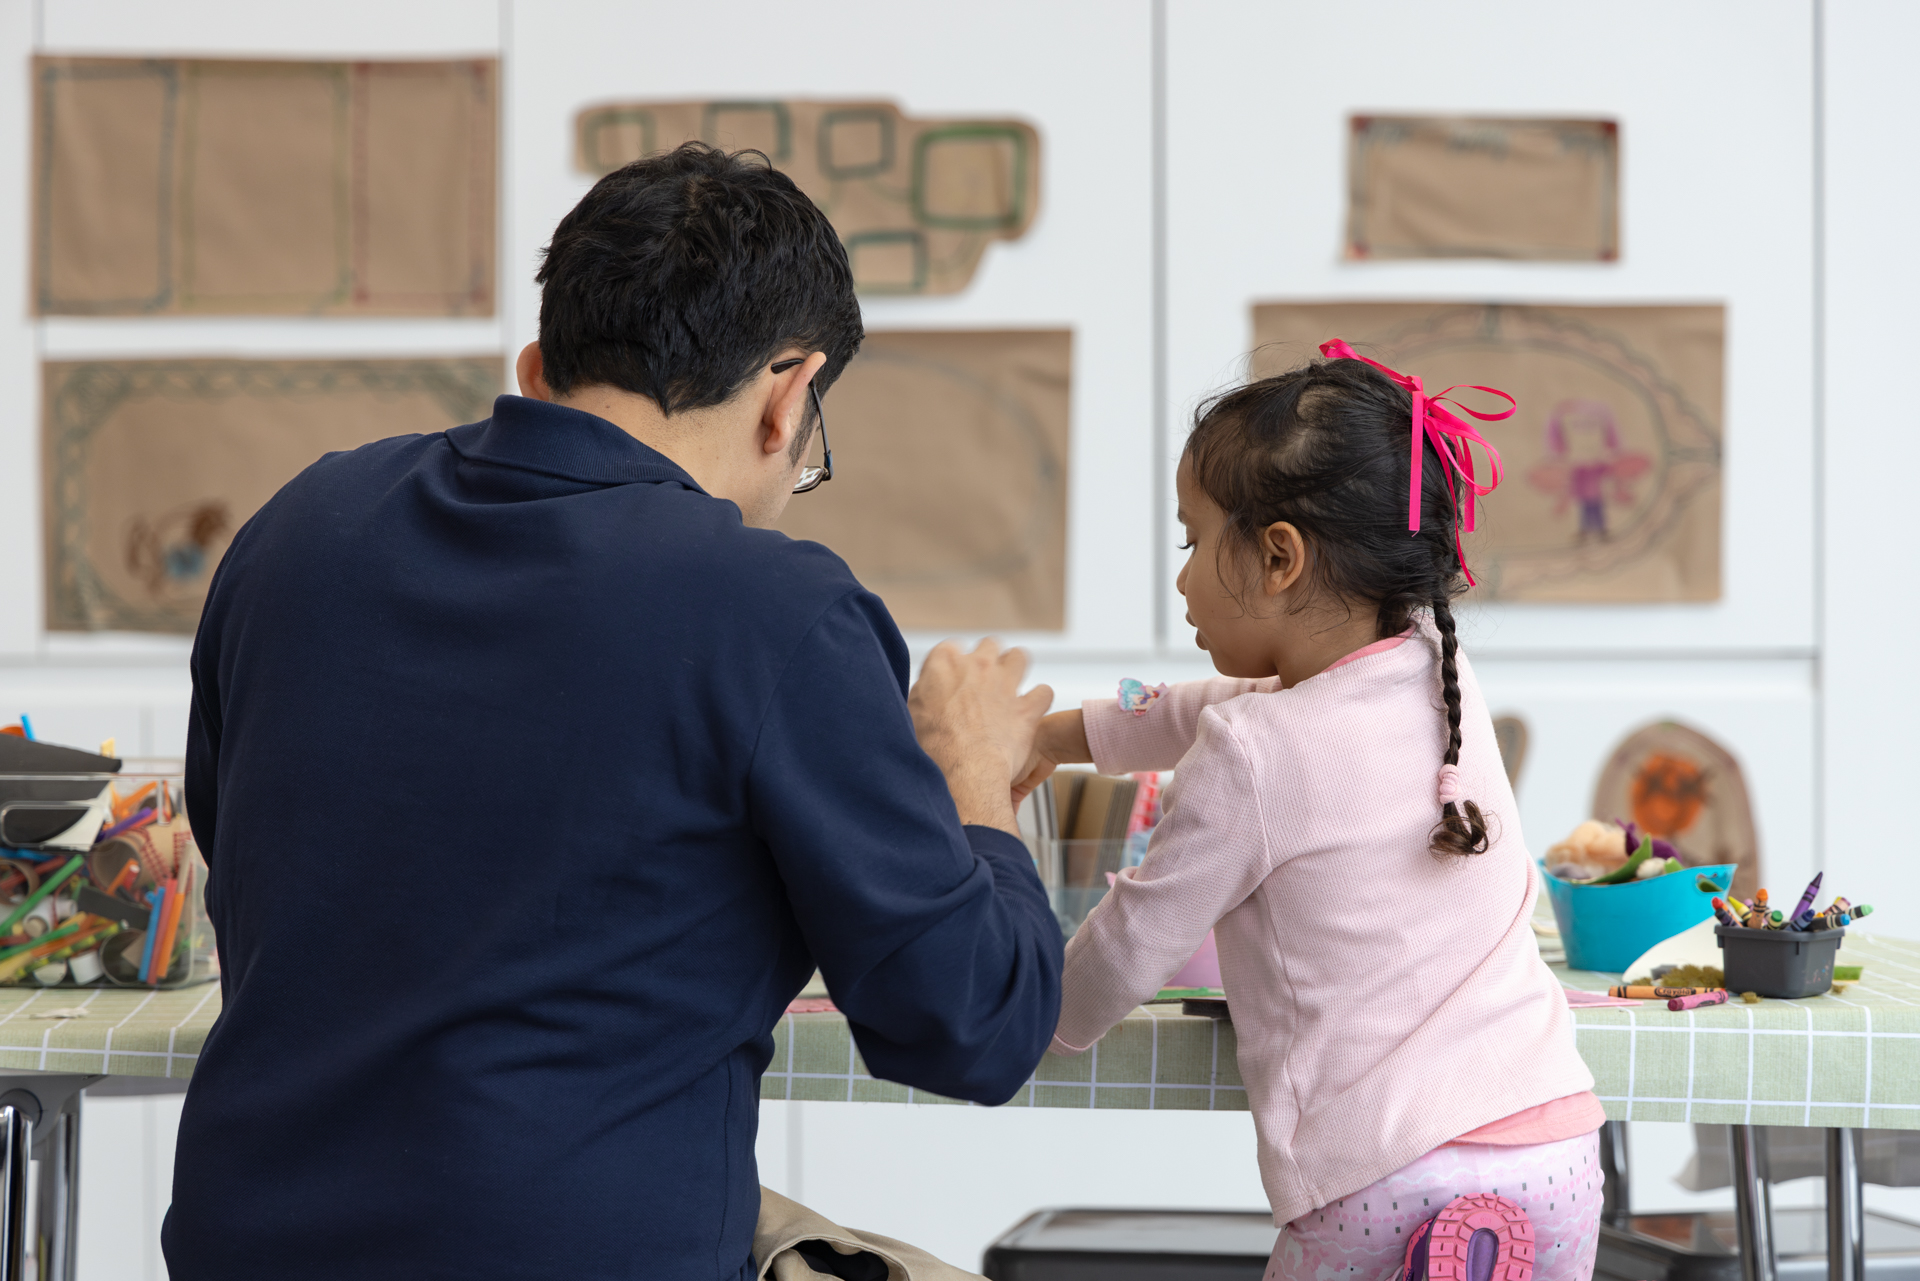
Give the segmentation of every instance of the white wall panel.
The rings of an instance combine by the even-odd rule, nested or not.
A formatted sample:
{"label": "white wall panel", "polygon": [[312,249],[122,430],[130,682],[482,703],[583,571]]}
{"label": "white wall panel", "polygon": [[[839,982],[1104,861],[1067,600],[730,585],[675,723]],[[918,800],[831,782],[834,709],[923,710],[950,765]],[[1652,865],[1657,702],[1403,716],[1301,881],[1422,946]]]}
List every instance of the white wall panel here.
{"label": "white wall panel", "polygon": [[[1070,327],[1074,332],[1067,633],[1021,637],[1037,649],[1141,649],[1152,641],[1151,544],[1151,397],[1149,8],[1144,0],[1094,6],[983,0],[949,16],[872,0],[843,0],[826,10],[798,11],[781,0],[734,0],[718,24],[712,7],[596,0],[554,0],[518,9],[508,70],[511,120],[508,144],[519,180],[508,194],[512,235],[506,272],[515,347],[537,333],[537,297],[531,276],[550,230],[591,183],[572,166],[572,117],[585,105],[617,99],[798,96],[893,97],[909,115],[1015,115],[1041,131],[1043,171],[1039,215],[1025,238],[991,244],[971,287],[958,297],[863,299],[869,329]],[[831,487],[802,501],[834,501]]]}
{"label": "white wall panel", "polygon": [[1920,174],[1911,161],[1911,123],[1920,113],[1920,85],[1900,57],[1920,40],[1920,8],[1900,3],[1836,0],[1826,5],[1826,272],[1827,276],[1823,693],[1826,857],[1834,879],[1860,888],[1842,892],[1879,908],[1874,925],[1912,938],[1920,929],[1920,871],[1912,813],[1920,767],[1920,683],[1909,658],[1920,627],[1920,591],[1916,591],[1916,478],[1920,478],[1920,437],[1902,403],[1920,345],[1920,249],[1911,232],[1911,211],[1920,200]]}
{"label": "white wall panel", "polygon": [[[1169,344],[1174,449],[1200,393],[1234,379],[1251,340],[1251,303],[1276,300],[1483,300],[1544,303],[1723,302],[1728,306],[1724,598],[1716,604],[1601,608],[1533,605],[1488,607],[1482,650],[1621,652],[1682,649],[1808,649],[1812,643],[1812,65],[1808,0],[1674,5],[1648,0],[1592,5],[1544,5],[1517,0],[1434,5],[1415,0],[1362,0],[1340,5],[1219,0],[1170,6],[1169,50]],[[1339,258],[1345,204],[1347,117],[1353,111],[1615,117],[1621,124],[1623,254],[1618,265],[1456,261],[1347,263]]]}

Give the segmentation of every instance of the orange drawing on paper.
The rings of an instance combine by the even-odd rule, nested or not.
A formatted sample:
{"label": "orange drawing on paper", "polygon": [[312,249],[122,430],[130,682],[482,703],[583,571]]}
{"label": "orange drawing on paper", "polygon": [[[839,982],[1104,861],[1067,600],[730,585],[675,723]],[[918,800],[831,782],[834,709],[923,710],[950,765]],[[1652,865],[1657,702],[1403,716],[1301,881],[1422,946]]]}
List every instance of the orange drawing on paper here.
{"label": "orange drawing on paper", "polygon": [[216,560],[215,549],[231,527],[227,505],[219,500],[207,500],[177,508],[150,521],[144,516],[134,518],[130,525],[126,545],[126,565],[156,598],[172,588],[199,583],[211,570]]}
{"label": "orange drawing on paper", "polygon": [[1647,835],[1668,838],[1684,833],[1697,822],[1708,803],[1708,771],[1691,759],[1664,753],[1654,753],[1647,757],[1633,776],[1630,790],[1633,821]]}

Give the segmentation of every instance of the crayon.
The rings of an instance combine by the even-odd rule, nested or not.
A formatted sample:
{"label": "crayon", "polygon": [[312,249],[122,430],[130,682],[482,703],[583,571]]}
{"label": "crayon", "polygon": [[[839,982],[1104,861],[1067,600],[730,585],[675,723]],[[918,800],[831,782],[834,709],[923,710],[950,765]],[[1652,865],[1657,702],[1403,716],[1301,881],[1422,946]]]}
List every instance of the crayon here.
{"label": "crayon", "polygon": [[1738,919],[1729,911],[1726,902],[1718,897],[1713,897],[1711,904],[1715,915],[1722,925],[1729,927],[1737,927],[1739,923]]}
{"label": "crayon", "polygon": [[1777,909],[1767,914],[1765,927],[1772,930],[1781,930],[1785,924],[1783,913]]}
{"label": "crayon", "polygon": [[1816,873],[1805,890],[1793,912],[1787,917],[1791,921],[1796,921],[1804,914],[1810,912],[1823,880],[1824,871]]}
{"label": "crayon", "polygon": [[1726,902],[1730,910],[1738,917],[1744,919],[1749,910],[1748,906],[1729,894],[1726,898]]}
{"label": "crayon", "polygon": [[1609,998],[1647,1000],[1677,998],[1691,996],[1720,989],[1686,986],[1676,987],[1637,985],[1615,985],[1608,989]]}
{"label": "crayon", "polygon": [[1728,992],[1723,989],[1713,989],[1670,999],[1667,1003],[1669,1010],[1676,1012],[1725,1003],[1728,999]]}
{"label": "crayon", "polygon": [[1767,921],[1765,912],[1758,905],[1749,909],[1745,919],[1746,928],[1759,929],[1767,929]]}

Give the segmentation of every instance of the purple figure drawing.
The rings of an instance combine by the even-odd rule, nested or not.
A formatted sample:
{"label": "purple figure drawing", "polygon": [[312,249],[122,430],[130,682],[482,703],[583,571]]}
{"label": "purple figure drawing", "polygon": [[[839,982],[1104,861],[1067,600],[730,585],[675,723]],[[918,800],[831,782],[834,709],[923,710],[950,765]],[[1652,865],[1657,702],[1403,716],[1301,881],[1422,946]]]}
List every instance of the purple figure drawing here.
{"label": "purple figure drawing", "polygon": [[1622,449],[1617,421],[1610,406],[1602,401],[1572,397],[1555,404],[1546,428],[1547,457],[1528,473],[1531,484],[1556,499],[1555,514],[1560,515],[1573,505],[1579,510],[1575,543],[1609,539],[1608,504],[1629,505],[1634,501],[1632,482],[1652,471],[1652,459],[1646,454]]}

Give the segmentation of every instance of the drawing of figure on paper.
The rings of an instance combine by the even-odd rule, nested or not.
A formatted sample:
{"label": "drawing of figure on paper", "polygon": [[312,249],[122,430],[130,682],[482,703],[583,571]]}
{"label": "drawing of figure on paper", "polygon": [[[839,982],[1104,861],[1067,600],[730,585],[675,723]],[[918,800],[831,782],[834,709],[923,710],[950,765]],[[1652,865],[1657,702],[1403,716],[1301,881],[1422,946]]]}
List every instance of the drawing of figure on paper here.
{"label": "drawing of figure on paper", "polygon": [[126,566],[145,586],[156,599],[182,587],[203,589],[231,528],[227,504],[210,499],[183,507],[151,519],[137,515],[130,524],[126,545]]}
{"label": "drawing of figure on paper", "polygon": [[1647,454],[1622,449],[1616,417],[1607,402],[1577,397],[1556,403],[1546,428],[1547,458],[1530,471],[1531,484],[1556,498],[1555,515],[1564,514],[1569,507],[1578,507],[1577,544],[1609,539],[1607,518],[1608,503],[1624,506],[1634,503],[1632,482],[1652,471],[1652,459]]}

